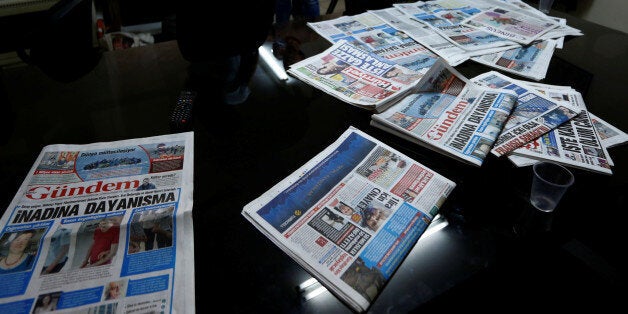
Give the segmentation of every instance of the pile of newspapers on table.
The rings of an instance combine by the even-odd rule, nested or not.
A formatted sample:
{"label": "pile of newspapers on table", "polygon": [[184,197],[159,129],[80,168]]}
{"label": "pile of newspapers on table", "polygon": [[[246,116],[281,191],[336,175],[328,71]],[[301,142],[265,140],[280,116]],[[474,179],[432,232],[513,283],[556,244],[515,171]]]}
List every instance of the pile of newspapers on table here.
{"label": "pile of newspapers on table", "polygon": [[[583,36],[580,31],[566,25],[566,20],[548,16],[518,0],[437,0],[395,4],[389,8],[307,24],[332,44],[327,50],[289,66],[288,74],[348,104],[372,111],[370,125],[464,163],[480,167],[489,155],[507,158],[517,166],[529,166],[541,160],[549,160],[601,174],[611,175],[612,161],[606,148],[627,142],[628,135],[588,111],[580,93],[572,87],[541,84],[555,49],[562,49],[565,36]],[[254,226],[316,278],[326,288],[357,312],[366,311],[435,216],[457,184],[363,132],[351,127],[332,144],[288,177],[245,206],[242,213]],[[501,71],[492,70],[467,79],[453,67],[468,60],[480,63]],[[511,73],[532,81],[512,78],[500,72]]]}
{"label": "pile of newspapers on table", "polygon": [[399,3],[389,8],[307,24],[332,44],[327,50],[290,66],[288,71],[290,75],[349,104],[373,111],[372,125],[466,163],[480,167],[490,152],[498,157],[505,156],[517,166],[528,166],[540,160],[549,160],[603,174],[612,174],[612,161],[606,148],[628,141],[628,135],[587,110],[580,92],[568,86],[559,86],[512,78],[496,71],[489,71],[472,78],[465,78],[453,67],[469,59],[497,69],[537,80],[544,78],[554,49],[561,48],[565,36],[581,36],[580,31],[566,25],[566,21],[548,16],[518,0],[438,0],[429,2]]}

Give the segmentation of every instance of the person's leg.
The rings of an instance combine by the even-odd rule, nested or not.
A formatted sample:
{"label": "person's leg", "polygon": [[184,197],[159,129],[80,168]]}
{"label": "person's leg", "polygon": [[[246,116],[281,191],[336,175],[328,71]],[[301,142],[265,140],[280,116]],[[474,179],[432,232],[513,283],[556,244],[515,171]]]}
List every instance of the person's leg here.
{"label": "person's leg", "polygon": [[292,0],[276,0],[275,11],[275,24],[278,26],[285,26],[288,24],[293,8],[292,4]]}
{"label": "person's leg", "polygon": [[300,1],[300,13],[299,15],[303,17],[305,20],[309,22],[314,21],[320,16],[320,9],[319,0],[298,0],[299,3]]}
{"label": "person's leg", "polygon": [[247,100],[251,92],[248,85],[254,75],[259,57],[258,49],[257,51],[256,49],[251,51],[245,52],[240,55],[230,58],[229,63],[229,67],[230,69],[226,84],[226,93],[224,99],[226,104],[233,105],[241,104]]}

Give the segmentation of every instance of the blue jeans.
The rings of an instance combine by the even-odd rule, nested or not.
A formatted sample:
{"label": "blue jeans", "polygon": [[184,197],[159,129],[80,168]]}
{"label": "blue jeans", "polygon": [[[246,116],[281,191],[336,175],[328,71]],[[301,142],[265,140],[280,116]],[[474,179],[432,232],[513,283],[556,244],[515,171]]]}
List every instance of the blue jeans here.
{"label": "blue jeans", "polygon": [[297,17],[303,17],[309,20],[312,20],[320,16],[320,8],[318,0],[277,0],[275,10],[275,20],[276,24],[281,25],[287,24],[290,19],[290,16]]}

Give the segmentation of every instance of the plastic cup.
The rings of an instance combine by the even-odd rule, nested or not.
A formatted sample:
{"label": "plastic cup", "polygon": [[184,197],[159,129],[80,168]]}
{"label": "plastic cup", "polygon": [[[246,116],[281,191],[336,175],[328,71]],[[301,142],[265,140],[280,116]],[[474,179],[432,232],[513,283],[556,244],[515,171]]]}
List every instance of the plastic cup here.
{"label": "plastic cup", "polygon": [[538,9],[545,14],[549,14],[551,8],[553,4],[554,0],[539,0],[539,5]]}
{"label": "plastic cup", "polygon": [[545,212],[553,212],[564,194],[567,190],[574,182],[574,176],[568,169],[561,165],[551,162],[539,162],[533,165],[533,172],[534,174],[531,187],[530,201],[533,206],[538,209]]}

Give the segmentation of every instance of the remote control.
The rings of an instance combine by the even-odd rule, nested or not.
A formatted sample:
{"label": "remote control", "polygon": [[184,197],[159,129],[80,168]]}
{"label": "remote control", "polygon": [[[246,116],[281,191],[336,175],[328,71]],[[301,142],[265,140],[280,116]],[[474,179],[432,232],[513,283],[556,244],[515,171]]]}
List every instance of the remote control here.
{"label": "remote control", "polygon": [[197,93],[193,91],[187,90],[183,90],[177,98],[177,102],[174,108],[170,118],[170,125],[173,130],[180,131],[184,131],[188,130],[191,124],[192,116],[192,111]]}

